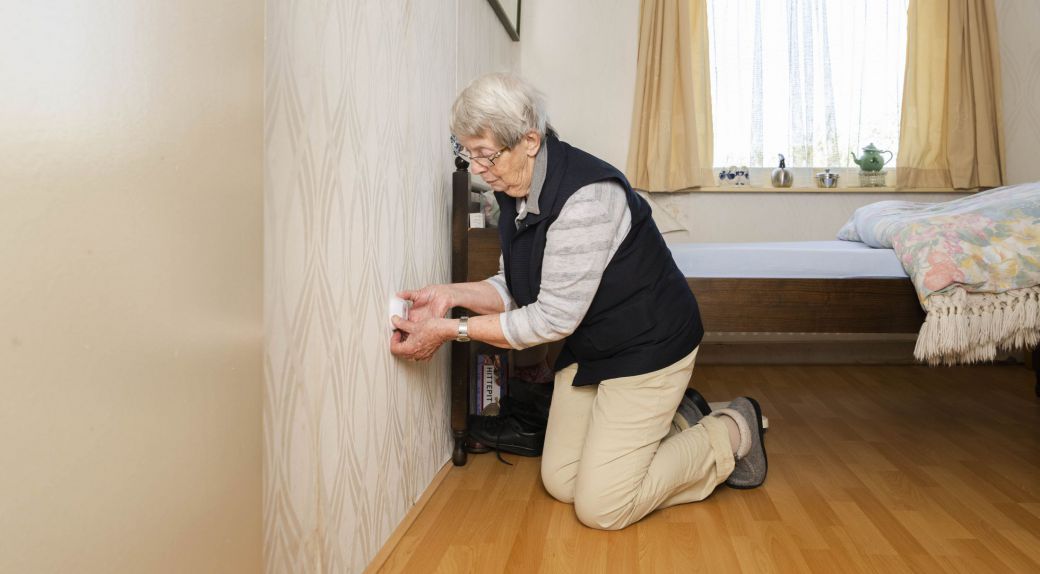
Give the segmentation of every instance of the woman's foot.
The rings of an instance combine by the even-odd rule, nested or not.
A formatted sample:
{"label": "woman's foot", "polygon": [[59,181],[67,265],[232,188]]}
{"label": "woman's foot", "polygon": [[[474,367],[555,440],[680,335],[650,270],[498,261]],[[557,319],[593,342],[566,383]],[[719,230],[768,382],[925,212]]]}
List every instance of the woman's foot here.
{"label": "woman's foot", "polygon": [[766,479],[768,466],[764,443],[764,432],[761,409],[757,401],[749,397],[741,397],[733,401],[724,409],[716,410],[712,414],[716,416],[725,416],[735,424],[737,433],[731,433],[731,442],[733,446],[736,463],[733,471],[726,481],[727,486],[739,489],[747,489],[759,487]]}

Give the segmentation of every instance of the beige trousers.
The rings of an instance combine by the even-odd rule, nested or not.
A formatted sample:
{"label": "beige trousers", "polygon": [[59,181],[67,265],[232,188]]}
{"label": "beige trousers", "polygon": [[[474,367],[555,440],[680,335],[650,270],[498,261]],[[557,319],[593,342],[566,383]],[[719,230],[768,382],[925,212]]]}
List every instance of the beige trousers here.
{"label": "beige trousers", "polygon": [[610,530],[621,529],[639,520],[656,509],[704,499],[733,472],[734,460],[725,423],[714,417],[706,417],[700,423],[681,432],[672,431],[672,419],[690,380],[698,348],[689,355],[664,369],[643,375],[604,380],[598,385],[572,387],[577,365],[557,371],[541,468],[542,480],[547,491],[558,500],[574,504],[578,519],[588,527]]}

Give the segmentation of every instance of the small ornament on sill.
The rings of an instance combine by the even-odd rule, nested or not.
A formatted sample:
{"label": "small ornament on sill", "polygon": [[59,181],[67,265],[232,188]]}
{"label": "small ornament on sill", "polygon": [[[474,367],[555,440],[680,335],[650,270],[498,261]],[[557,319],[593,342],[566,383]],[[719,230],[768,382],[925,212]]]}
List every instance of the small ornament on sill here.
{"label": "small ornament on sill", "polygon": [[735,186],[746,186],[750,185],[750,172],[748,166],[740,166],[736,168],[735,177]]}
{"label": "small ornament on sill", "polygon": [[793,175],[786,167],[786,162],[783,155],[779,153],[779,164],[778,168],[774,169],[771,174],[771,182],[774,188],[788,188],[792,186],[793,182]]}
{"label": "small ornament on sill", "polygon": [[826,188],[830,189],[837,188],[839,182],[840,174],[836,173],[831,173],[831,168],[826,168],[824,172],[820,172],[815,175],[816,185],[819,188]]}
{"label": "small ornament on sill", "polygon": [[746,186],[750,185],[750,172],[747,166],[730,166],[719,171],[719,185],[723,187],[734,186]]}
{"label": "small ornament on sill", "polygon": [[[862,149],[863,153],[860,157],[856,157],[855,153],[850,152],[853,160],[860,168],[864,172],[880,172],[886,164],[894,158],[893,152],[886,150],[880,150],[872,143]],[[883,154],[889,154],[887,159],[883,158]]]}

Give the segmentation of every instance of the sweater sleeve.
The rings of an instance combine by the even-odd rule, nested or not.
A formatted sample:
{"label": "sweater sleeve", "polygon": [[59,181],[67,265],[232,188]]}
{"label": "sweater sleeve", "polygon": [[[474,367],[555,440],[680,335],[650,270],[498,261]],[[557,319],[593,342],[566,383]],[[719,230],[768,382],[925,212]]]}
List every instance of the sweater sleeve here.
{"label": "sweater sleeve", "polygon": [[631,228],[631,215],[623,188],[612,180],[584,186],[572,195],[547,233],[538,299],[532,304],[500,314],[500,323],[506,340],[514,348],[521,349],[565,338],[575,331],[587,312],[599,286],[604,270]]}
{"label": "sweater sleeve", "polygon": [[499,261],[499,270],[497,274],[485,280],[495,288],[503,302],[504,307],[504,311],[510,311],[516,308],[515,302],[510,293],[505,279],[503,259],[500,254]]}

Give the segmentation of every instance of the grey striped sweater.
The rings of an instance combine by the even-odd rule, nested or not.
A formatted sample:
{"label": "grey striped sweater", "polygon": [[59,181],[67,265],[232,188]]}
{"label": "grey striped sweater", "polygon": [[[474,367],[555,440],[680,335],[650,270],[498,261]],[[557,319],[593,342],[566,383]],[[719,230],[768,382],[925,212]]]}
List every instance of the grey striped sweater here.
{"label": "grey striped sweater", "polygon": [[[508,290],[500,257],[499,274],[486,280],[500,293],[506,311],[500,315],[500,322],[505,338],[513,348],[521,349],[565,338],[575,331],[587,312],[599,286],[604,270],[631,228],[631,215],[623,188],[614,181],[605,181],[585,186],[572,195],[547,233],[539,295],[535,303],[518,308]],[[546,153],[544,145],[536,157],[530,192],[527,198],[518,200],[517,224],[529,213],[537,213],[538,198],[546,175]]]}

